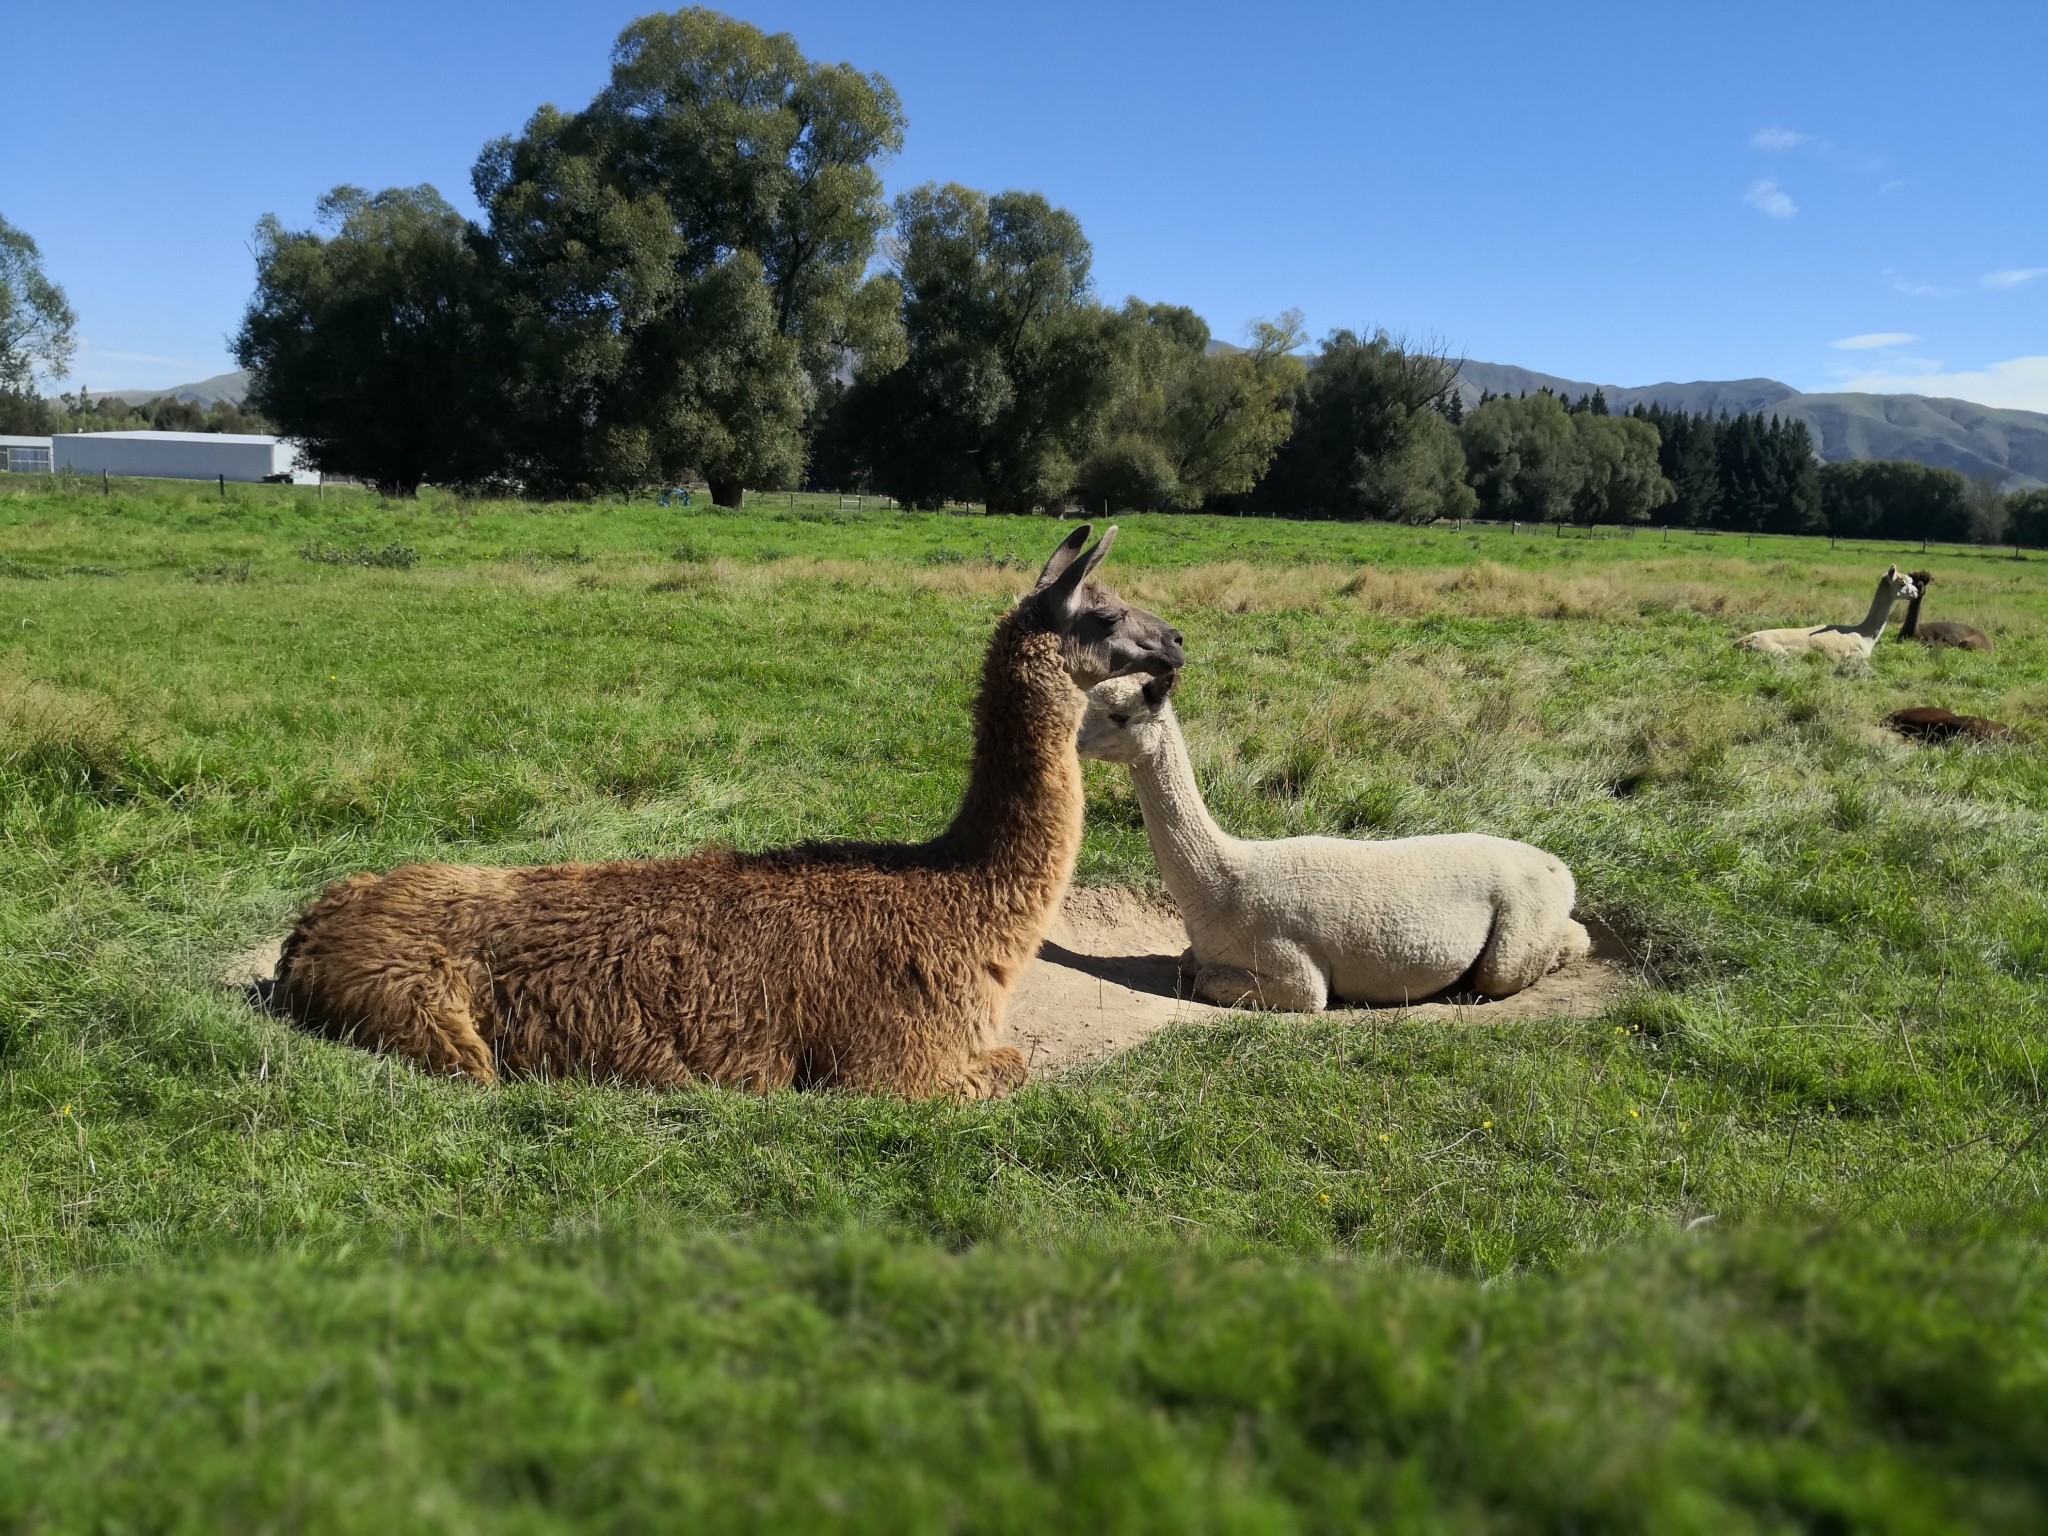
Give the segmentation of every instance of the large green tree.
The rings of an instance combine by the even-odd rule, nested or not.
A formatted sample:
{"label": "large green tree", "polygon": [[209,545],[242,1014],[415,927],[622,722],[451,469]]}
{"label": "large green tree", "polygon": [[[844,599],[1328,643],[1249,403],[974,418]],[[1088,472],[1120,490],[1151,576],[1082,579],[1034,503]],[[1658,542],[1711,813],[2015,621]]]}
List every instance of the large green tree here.
{"label": "large green tree", "polygon": [[423,482],[466,483],[491,477],[502,464],[499,340],[503,331],[490,255],[476,231],[429,186],[372,193],[340,187],[319,202],[319,221],[329,233],[287,231],[275,217],[265,217],[257,231],[257,285],[233,345],[238,362],[254,374],[249,400],[282,433],[302,440],[310,463],[329,473],[368,478],[391,494],[412,495]]}
{"label": "large green tree", "polygon": [[1456,386],[1457,364],[1435,349],[1409,347],[1383,330],[1367,335],[1340,329],[1325,338],[1297,402],[1294,428],[1257,491],[1260,504],[1290,515],[1420,522],[1468,514],[1472,502],[1460,475],[1445,476],[1450,427],[1439,408]]}
{"label": "large green tree", "polygon": [[877,163],[901,147],[904,118],[895,92],[882,77],[806,59],[793,40],[698,7],[634,21],[614,45],[609,83],[581,113],[541,109],[518,137],[488,146],[474,175],[516,311],[518,417],[524,475],[562,490],[703,472],[720,504],[738,505],[745,485],[787,485],[802,468],[805,424],[849,356],[893,351],[896,287],[866,274],[887,217]]}
{"label": "large green tree", "polygon": [[1293,352],[1302,339],[1298,312],[1254,324],[1251,348],[1210,352],[1208,326],[1191,309],[1143,302],[1133,298],[1122,311],[1129,345],[1123,380],[1104,427],[1104,441],[1081,465],[1074,490],[1084,506],[1180,511],[1251,492],[1293,428],[1293,402],[1302,387],[1305,369]]}
{"label": "large green tree", "polygon": [[1910,462],[1877,460],[1824,465],[1819,471],[1820,500],[1827,530],[1836,535],[1906,540],[1919,538],[1961,543],[1970,539],[1973,528],[1969,481],[1957,471]]}
{"label": "large green tree", "polygon": [[1582,474],[1572,502],[1574,517],[1589,523],[1647,523],[1653,512],[1675,501],[1675,487],[1661,472],[1659,454],[1661,443],[1657,429],[1648,422],[1607,414],[1604,400],[1598,398],[1594,409],[1571,414],[1578,447]]}
{"label": "large green tree", "polygon": [[988,195],[957,185],[925,185],[897,199],[895,252],[903,299],[904,349],[900,366],[864,374],[846,407],[870,478],[886,492],[911,505],[935,506],[952,499],[984,501],[991,512],[1060,507],[1069,495],[1077,462],[1095,446],[1128,357],[1129,322],[1092,299],[1089,246],[1075,217],[1032,192]]}
{"label": "large green tree", "polygon": [[2007,536],[2016,546],[2037,549],[2048,548],[2048,489],[2036,489],[2013,495],[2006,500]]}
{"label": "large green tree", "polygon": [[0,394],[13,400],[0,400],[0,411],[11,420],[24,423],[42,419],[38,401],[33,398],[37,373],[60,379],[67,373],[74,350],[75,317],[62,290],[44,271],[40,250],[33,238],[0,216]]}
{"label": "large green tree", "polygon": [[1469,414],[1459,430],[1467,460],[1469,480],[1483,515],[1498,520],[1545,522],[1567,520],[1584,479],[1584,462],[1577,431],[1563,401],[1545,391],[1517,398],[1499,397],[1485,401]]}

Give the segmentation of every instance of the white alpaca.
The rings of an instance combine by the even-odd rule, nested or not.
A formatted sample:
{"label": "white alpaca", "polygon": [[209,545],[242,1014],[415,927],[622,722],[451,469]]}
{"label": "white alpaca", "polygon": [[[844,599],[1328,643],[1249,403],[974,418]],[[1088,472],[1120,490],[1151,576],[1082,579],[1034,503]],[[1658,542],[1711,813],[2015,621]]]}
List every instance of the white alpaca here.
{"label": "white alpaca", "polygon": [[1893,604],[1900,599],[1912,599],[1920,595],[1916,584],[1893,564],[1880,579],[1870,610],[1861,624],[1760,630],[1744,636],[1736,643],[1743,648],[1774,655],[1789,655],[1815,652],[1839,661],[1868,660],[1889,619]]}
{"label": "white alpaca", "polygon": [[1312,836],[1249,842],[1223,834],[1207,810],[1171,703],[1171,675],[1142,686],[1133,678],[1093,688],[1078,743],[1081,756],[1130,765],[1150,842],[1167,887],[1183,915],[1191,945],[1181,961],[1197,997],[1216,1003],[1309,1012],[1338,1001],[1382,1005],[1419,1001],[1461,984],[1493,998],[1518,992],[1591,948],[1587,930],[1571,917],[1575,880],[1561,861],[1530,844],[1479,834],[1424,836],[1377,842]]}

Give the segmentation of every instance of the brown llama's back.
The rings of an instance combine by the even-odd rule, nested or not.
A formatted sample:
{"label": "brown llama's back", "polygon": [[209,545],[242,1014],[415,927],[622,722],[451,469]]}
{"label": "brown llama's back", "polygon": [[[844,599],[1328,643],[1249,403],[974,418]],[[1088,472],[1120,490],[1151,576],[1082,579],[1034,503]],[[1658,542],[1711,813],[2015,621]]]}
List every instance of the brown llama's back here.
{"label": "brown llama's back", "polygon": [[[322,1032],[405,1054],[432,1070],[474,1076],[579,1074],[668,1088],[705,1080],[758,1090],[813,1086],[984,1094],[1014,1085],[961,1074],[996,1043],[1008,996],[1043,934],[1009,936],[984,881],[948,864],[941,849],[851,845],[798,848],[751,856],[718,849],[681,859],[504,870],[422,865],[344,882],[310,908],[286,944],[277,991],[285,1009]],[[1060,888],[1010,890],[1007,904],[1056,904]]]}
{"label": "brown llama's back", "polygon": [[2017,736],[2012,727],[1983,717],[1960,715],[1939,707],[1919,706],[1899,710],[1886,717],[1885,724],[1895,731],[1912,739],[1931,742],[1943,742],[1957,739],[1994,740]]}
{"label": "brown llama's back", "polygon": [[1969,625],[1955,621],[1931,621],[1919,624],[1913,638],[1926,645],[1985,651],[1994,649],[1993,643],[1984,633]]}

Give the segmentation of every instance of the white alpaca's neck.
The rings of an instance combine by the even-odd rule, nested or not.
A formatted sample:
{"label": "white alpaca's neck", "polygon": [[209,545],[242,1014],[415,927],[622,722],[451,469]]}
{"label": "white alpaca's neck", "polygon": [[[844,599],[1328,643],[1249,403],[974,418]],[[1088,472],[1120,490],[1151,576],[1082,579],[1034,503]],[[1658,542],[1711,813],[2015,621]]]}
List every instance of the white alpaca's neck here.
{"label": "white alpaca's neck", "polygon": [[1870,609],[1862,623],[1855,627],[1855,632],[1875,642],[1880,638],[1887,623],[1896,597],[1881,579]]}
{"label": "white alpaca's neck", "polygon": [[1147,753],[1132,764],[1133,778],[1149,840],[1168,891],[1184,910],[1205,899],[1218,883],[1223,866],[1237,841],[1221,832],[1204,802],[1179,723],[1169,703],[1163,709]]}

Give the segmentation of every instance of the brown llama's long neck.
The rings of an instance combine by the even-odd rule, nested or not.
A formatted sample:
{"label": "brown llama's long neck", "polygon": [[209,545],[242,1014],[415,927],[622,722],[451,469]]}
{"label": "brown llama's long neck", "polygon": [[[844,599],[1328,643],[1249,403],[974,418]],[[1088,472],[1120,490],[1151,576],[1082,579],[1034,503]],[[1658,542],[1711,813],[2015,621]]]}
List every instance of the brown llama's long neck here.
{"label": "brown llama's long neck", "polygon": [[1911,639],[1917,637],[1919,618],[1924,594],[1909,599],[1905,618],[1901,631],[1901,638]]}
{"label": "brown llama's long neck", "polygon": [[1082,837],[1084,796],[1075,740],[1082,697],[1068,677],[1057,635],[1025,627],[1020,610],[1002,620],[985,655],[981,688],[975,707],[975,744],[968,789],[951,827],[940,841],[954,860],[987,873],[999,907],[1023,917],[1042,909],[1047,918],[1069,881]]}

